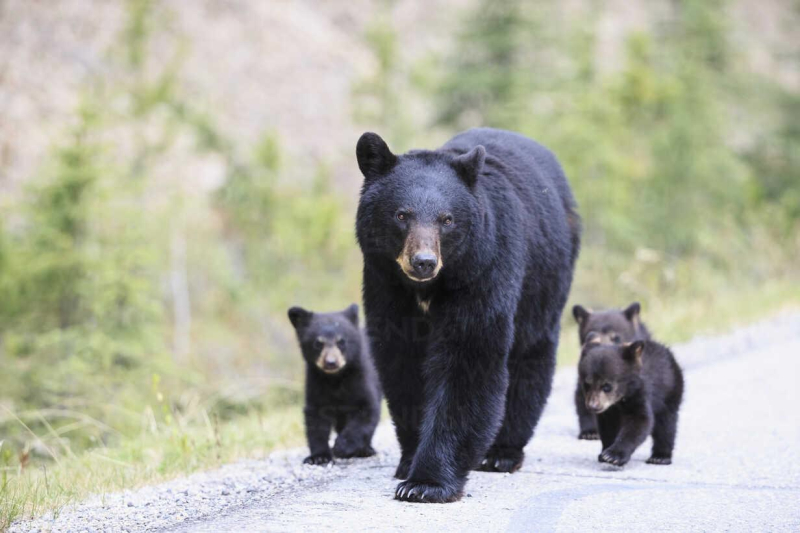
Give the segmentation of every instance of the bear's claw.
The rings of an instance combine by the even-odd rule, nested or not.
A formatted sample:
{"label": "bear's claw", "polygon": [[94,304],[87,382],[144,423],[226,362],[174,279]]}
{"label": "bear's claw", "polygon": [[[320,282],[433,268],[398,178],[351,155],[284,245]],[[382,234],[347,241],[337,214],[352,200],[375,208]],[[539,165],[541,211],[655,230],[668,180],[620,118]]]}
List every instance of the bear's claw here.
{"label": "bear's claw", "polygon": [[646,461],[648,464],[663,465],[671,465],[671,457],[656,456],[652,456]]}
{"label": "bear's claw", "polygon": [[621,452],[609,448],[605,450],[599,455],[598,460],[601,462],[608,463],[617,466],[624,466],[628,462],[630,457]]}
{"label": "bear's claw", "polygon": [[584,430],[579,433],[578,439],[583,440],[599,440],[599,433],[595,430]]}
{"label": "bear's claw", "polygon": [[456,501],[461,498],[462,493],[460,492],[435,483],[418,482],[409,480],[400,483],[397,488],[395,494],[395,499],[402,501],[425,503],[444,503]]}
{"label": "bear's claw", "polygon": [[324,465],[329,463],[333,460],[331,455],[328,453],[326,454],[321,454],[311,455],[307,457],[303,460],[303,464],[316,465]]}

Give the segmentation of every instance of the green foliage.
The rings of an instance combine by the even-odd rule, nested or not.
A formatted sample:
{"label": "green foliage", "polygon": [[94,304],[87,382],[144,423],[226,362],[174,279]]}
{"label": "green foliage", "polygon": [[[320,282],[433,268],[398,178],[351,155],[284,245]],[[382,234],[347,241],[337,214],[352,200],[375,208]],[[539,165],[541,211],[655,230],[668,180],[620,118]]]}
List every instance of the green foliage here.
{"label": "green foliage", "polygon": [[364,44],[372,53],[377,64],[375,72],[370,76],[360,80],[353,85],[353,114],[356,122],[381,126],[388,141],[394,145],[405,145],[414,135],[413,126],[410,119],[409,101],[405,96],[411,91],[410,74],[406,71],[407,66],[402,63],[399,47],[399,37],[392,24],[390,11],[391,3],[386,1],[381,7],[376,17],[367,28],[364,37]]}
{"label": "green foliage", "polygon": [[[40,175],[31,179],[25,195],[7,209],[0,232],[0,356],[0,407],[0,434],[9,437],[5,444],[21,450],[32,439],[76,451],[102,443],[122,442],[153,423],[169,423],[197,402],[223,419],[266,406],[298,402],[298,359],[287,343],[292,341],[284,310],[293,303],[334,310],[358,299],[358,270],[352,223],[341,198],[330,186],[330,171],[322,161],[311,180],[290,182],[286,176],[287,163],[277,135],[269,132],[252,148],[236,146],[216,124],[215,118],[183,93],[179,80],[182,44],[165,42],[163,53],[174,60],[153,65],[151,33],[161,31],[170,36],[169,21],[160,4],[145,0],[130,0],[128,21],[110,55],[121,74],[112,78],[101,77],[87,87],[72,130],[53,149]],[[203,159],[219,164],[226,179],[213,194],[186,191],[161,169],[173,162]],[[254,363],[268,368],[258,376],[251,371]]]}
{"label": "green foliage", "polygon": [[462,114],[469,121],[513,129],[520,129],[520,121],[525,119],[522,115],[524,94],[531,82],[526,55],[521,45],[525,34],[536,32],[542,28],[528,17],[524,17],[521,2],[515,0],[499,2],[489,0],[483,2],[469,17],[459,38],[460,47],[451,62],[451,71],[442,81],[440,92],[439,120],[446,123],[463,123]]}
{"label": "green foliage", "polygon": [[[4,371],[0,377],[0,389],[18,410],[80,408],[87,416],[102,418],[106,402],[125,405],[127,392],[120,389],[143,368],[152,368],[152,359],[165,349],[159,338],[162,313],[152,252],[144,230],[148,226],[134,194],[126,184],[112,179],[116,174],[106,161],[103,148],[93,140],[95,124],[92,113],[87,110],[69,140],[55,151],[53,167],[32,184],[23,211],[27,226],[7,243],[3,274],[5,292],[11,305],[4,307],[7,318],[2,324]],[[103,433],[91,432],[83,437],[104,438]],[[54,422],[56,429],[68,420]],[[17,423],[3,424],[7,429]]]}
{"label": "green foliage", "polygon": [[[468,20],[438,90],[442,123],[461,127],[464,117],[474,118],[476,111],[485,124],[516,129],[544,142],[559,155],[575,189],[585,222],[585,246],[603,246],[604,253],[629,256],[644,246],[672,262],[701,257],[728,272],[736,270],[744,275],[758,268],[734,254],[729,241],[720,241],[721,234],[740,242],[751,238],[757,215],[752,195],[773,206],[779,196],[784,205],[797,205],[790,183],[796,176],[794,120],[748,155],[730,145],[730,132],[736,127],[729,109],[741,104],[741,83],[730,72],[737,52],[729,43],[729,29],[724,0],[713,2],[686,0],[675,4],[671,15],[657,33],[634,33],[628,37],[623,68],[602,74],[595,71],[591,23],[592,11],[560,25],[559,34],[544,29],[543,21],[558,22],[545,5],[535,9],[516,2],[482,3]],[[788,227],[797,227],[796,213],[783,222]],[[543,56],[549,60],[547,69],[539,68]],[[780,213],[793,213],[791,206]]]}
{"label": "green foliage", "polygon": [[272,311],[282,311],[296,301],[324,302],[336,307],[348,293],[352,296],[356,287],[350,275],[354,240],[350,221],[343,208],[342,200],[331,191],[329,173],[322,165],[312,181],[290,186],[280,181],[282,171],[281,150],[276,136],[270,133],[261,140],[250,160],[234,168],[217,194],[218,204],[224,212],[229,233],[238,242],[242,262],[245,268],[243,289],[255,292]]}
{"label": "green foliage", "polygon": [[780,118],[776,131],[761,135],[746,154],[747,161],[753,170],[752,199],[760,207],[770,212],[777,226],[785,236],[797,230],[796,225],[800,217],[800,150],[800,94],[780,91],[775,97]]}

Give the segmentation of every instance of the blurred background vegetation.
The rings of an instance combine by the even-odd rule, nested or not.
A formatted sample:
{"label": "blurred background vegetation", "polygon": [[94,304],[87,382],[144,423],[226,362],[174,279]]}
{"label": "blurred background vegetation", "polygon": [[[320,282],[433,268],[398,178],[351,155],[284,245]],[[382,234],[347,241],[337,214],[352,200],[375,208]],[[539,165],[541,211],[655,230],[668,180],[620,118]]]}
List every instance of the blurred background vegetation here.
{"label": "blurred background vegetation", "polygon": [[[422,6],[409,0],[337,3],[205,1],[191,8],[178,1],[63,2],[57,9],[15,0],[0,5],[0,223],[0,526],[22,513],[36,513],[92,491],[125,487],[298,441],[302,365],[284,309],[294,303],[318,310],[337,310],[360,300],[360,256],[352,230],[360,180],[353,153],[358,133],[371,128],[385,136],[395,152],[439,145],[459,130],[479,125],[513,129],[541,141],[559,156],[572,183],[586,231],[571,301],[601,307],[642,301],[646,321],[669,343],[752,319],[800,302],[800,42],[800,8],[791,1],[679,0],[656,2],[433,0]],[[578,348],[568,312],[559,359],[570,363]]]}

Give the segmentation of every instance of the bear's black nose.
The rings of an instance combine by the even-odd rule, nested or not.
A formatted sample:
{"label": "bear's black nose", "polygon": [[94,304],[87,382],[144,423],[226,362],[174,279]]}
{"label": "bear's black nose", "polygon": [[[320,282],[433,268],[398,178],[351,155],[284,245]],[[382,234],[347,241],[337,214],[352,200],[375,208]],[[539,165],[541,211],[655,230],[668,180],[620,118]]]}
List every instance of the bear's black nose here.
{"label": "bear's black nose", "polygon": [[431,276],[437,264],[437,257],[431,253],[423,252],[415,255],[411,262],[415,275],[420,278],[426,278]]}

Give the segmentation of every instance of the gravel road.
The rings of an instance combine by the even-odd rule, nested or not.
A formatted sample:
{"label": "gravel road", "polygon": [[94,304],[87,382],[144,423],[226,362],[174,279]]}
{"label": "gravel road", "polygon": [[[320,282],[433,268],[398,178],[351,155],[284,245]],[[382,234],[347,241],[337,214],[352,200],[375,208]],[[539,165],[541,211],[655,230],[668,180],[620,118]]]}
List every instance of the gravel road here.
{"label": "gravel road", "polygon": [[624,469],[598,463],[599,442],[577,441],[572,399],[576,371],[571,367],[557,372],[553,393],[537,432],[527,450],[525,467],[514,475],[473,472],[461,502],[444,505],[404,504],[391,499],[397,482],[391,478],[399,456],[390,425],[380,425],[373,445],[380,453],[374,458],[341,462],[329,467],[301,466],[304,448],[279,452],[262,461],[244,461],[153,487],[96,497],[62,512],[59,516],[14,524],[11,531],[126,531],[161,530],[195,532],[316,530],[321,529],[350,531],[363,529],[565,531],[600,527],[604,529],[644,531],[678,530],[683,531],[800,531],[800,418],[795,411],[800,402],[800,315],[786,315],[718,337],[697,339],[672,347],[686,374],[686,387],[673,466],[646,465],[650,443],[646,442]]}

